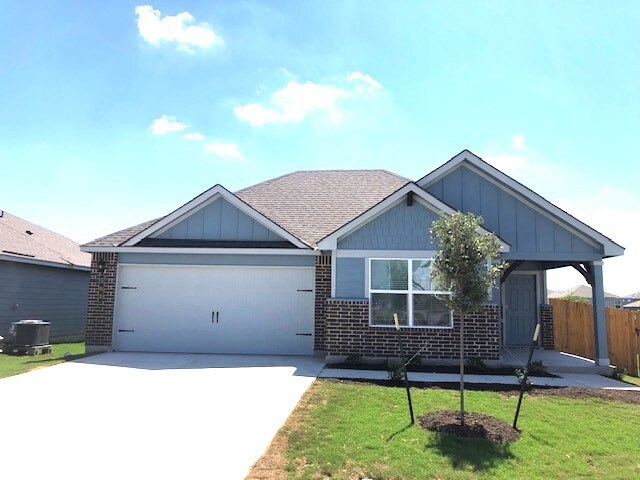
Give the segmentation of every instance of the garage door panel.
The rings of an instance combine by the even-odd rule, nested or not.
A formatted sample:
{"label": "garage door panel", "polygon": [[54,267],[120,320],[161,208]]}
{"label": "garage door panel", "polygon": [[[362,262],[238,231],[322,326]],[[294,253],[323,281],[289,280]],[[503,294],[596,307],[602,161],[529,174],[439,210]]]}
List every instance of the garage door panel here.
{"label": "garage door panel", "polygon": [[[313,336],[301,335],[313,333],[314,293],[303,290],[312,290],[314,281],[313,269],[305,267],[227,267],[143,266],[123,265],[119,269],[115,327],[115,346],[118,350],[219,353],[313,354]],[[217,316],[212,320],[212,312],[218,312]]]}

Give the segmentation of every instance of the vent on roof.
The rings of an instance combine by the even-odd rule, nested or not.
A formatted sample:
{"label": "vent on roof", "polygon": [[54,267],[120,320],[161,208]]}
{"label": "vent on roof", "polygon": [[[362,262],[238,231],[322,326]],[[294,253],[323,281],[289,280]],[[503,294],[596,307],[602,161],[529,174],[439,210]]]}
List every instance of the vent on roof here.
{"label": "vent on roof", "polygon": [[29,230],[26,230],[26,234],[31,235],[33,235],[33,232]]}
{"label": "vent on roof", "polygon": [[35,256],[34,255],[26,254],[23,253],[6,250],[2,250],[2,253],[7,253],[9,254],[22,256],[27,257],[35,258]]}
{"label": "vent on roof", "polygon": [[4,215],[4,211],[2,210],[0,210],[0,217],[1,219]]}

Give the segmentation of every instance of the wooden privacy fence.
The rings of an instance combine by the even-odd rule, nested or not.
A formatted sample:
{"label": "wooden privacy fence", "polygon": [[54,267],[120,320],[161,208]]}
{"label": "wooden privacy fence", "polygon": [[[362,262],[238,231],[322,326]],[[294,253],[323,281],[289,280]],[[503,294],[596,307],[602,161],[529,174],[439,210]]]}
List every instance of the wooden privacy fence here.
{"label": "wooden privacy fence", "polygon": [[[595,358],[593,311],[591,304],[560,299],[549,299],[553,307],[554,345],[555,350],[569,353],[592,359]],[[631,375],[639,376],[637,361],[637,357],[640,353],[640,311],[628,311],[612,308],[605,308],[606,314],[608,349],[611,364],[621,368],[625,368]]]}

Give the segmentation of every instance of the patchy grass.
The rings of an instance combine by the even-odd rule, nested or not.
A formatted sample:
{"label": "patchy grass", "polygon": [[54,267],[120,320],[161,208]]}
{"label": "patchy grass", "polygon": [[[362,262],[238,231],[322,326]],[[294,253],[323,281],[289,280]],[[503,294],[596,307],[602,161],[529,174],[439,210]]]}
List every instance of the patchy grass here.
{"label": "patchy grass", "polygon": [[[48,354],[32,356],[26,355],[18,355],[0,354],[0,378],[6,377],[30,371],[35,369],[53,365],[85,356],[85,343],[64,343],[62,344],[56,344],[52,345],[52,352]],[[67,352],[71,356],[64,357]]]}
{"label": "patchy grass", "polygon": [[629,383],[636,386],[640,386],[640,378],[631,376],[629,375],[625,375],[622,380],[627,383]]}
{"label": "patchy grass", "polygon": [[[640,477],[640,411],[638,405],[596,398],[567,398],[536,392],[535,396],[525,397],[519,423],[522,433],[520,440],[510,444],[494,444],[478,438],[459,438],[443,433],[429,432],[409,424],[405,389],[361,383],[321,380],[314,382],[264,455],[256,464],[247,479],[312,479],[353,480],[364,478],[379,480],[443,479],[587,478],[627,479]],[[468,410],[493,416],[511,424],[518,396],[503,393],[469,390],[465,396]],[[415,414],[458,407],[458,396],[455,390],[413,388]]]}

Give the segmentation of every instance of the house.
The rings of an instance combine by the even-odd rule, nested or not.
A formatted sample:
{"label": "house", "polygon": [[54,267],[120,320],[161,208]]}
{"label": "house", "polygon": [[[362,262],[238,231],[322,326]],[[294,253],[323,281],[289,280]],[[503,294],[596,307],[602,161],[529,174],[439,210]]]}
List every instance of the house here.
{"label": "house", "polygon": [[431,283],[430,268],[436,248],[428,234],[432,221],[460,209],[483,215],[485,228],[500,237],[502,256],[509,264],[488,305],[466,320],[467,354],[498,363],[503,346],[528,345],[537,321],[542,324],[541,348],[553,348],[552,308],[546,304],[546,270],[573,265],[592,286],[597,364],[608,365],[602,275],[603,259],[624,254],[624,248],[466,150],[415,182],[384,170],[297,171],[232,193],[218,184],[163,217],[102,237],[81,247],[92,255],[87,337],[87,348],[94,351],[117,350],[173,352],[200,352],[309,355],[322,352],[331,357],[354,355],[385,357],[400,354],[391,314],[398,313],[409,347],[415,350],[429,342],[423,358],[447,363],[458,357],[458,319],[448,311]]}
{"label": "house", "polygon": [[624,305],[623,306],[622,308],[630,310],[640,310],[640,300],[637,300],[633,301]]}
{"label": "house", "polygon": [[38,319],[51,322],[50,339],[57,342],[82,340],[84,336],[87,308],[87,300],[89,284],[90,255],[81,251],[78,244],[67,238],[4,211],[0,210],[0,335],[6,338],[12,322],[28,319]]}
{"label": "house", "polygon": [[[576,298],[582,298],[591,303],[592,297],[592,290],[590,286],[580,285],[566,290],[551,292],[548,293],[548,298],[565,298],[569,297]],[[622,308],[623,305],[633,301],[633,298],[629,297],[622,297],[608,292],[604,292],[605,302],[605,306],[611,308]]]}

